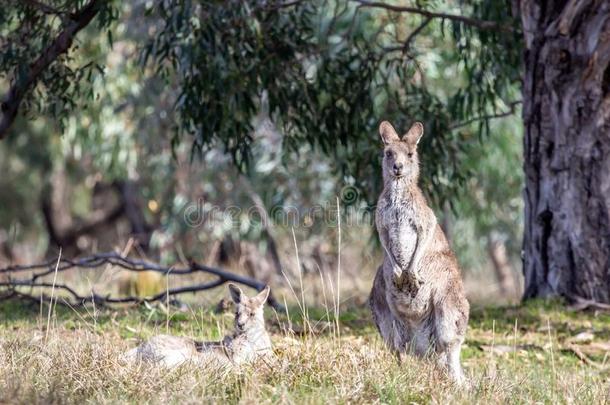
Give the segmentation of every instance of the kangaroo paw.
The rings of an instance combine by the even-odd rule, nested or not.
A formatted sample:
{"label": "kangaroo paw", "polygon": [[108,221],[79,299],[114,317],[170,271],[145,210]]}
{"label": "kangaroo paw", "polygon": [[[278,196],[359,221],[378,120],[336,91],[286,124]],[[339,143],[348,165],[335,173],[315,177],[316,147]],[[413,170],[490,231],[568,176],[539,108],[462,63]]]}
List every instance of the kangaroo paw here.
{"label": "kangaroo paw", "polygon": [[393,271],[394,279],[397,280],[401,280],[403,277],[403,273],[402,269],[398,266],[393,266],[392,271]]}
{"label": "kangaroo paw", "polygon": [[410,293],[411,291],[412,295],[414,295],[418,292],[421,286],[422,282],[418,275],[412,273],[408,273],[404,284],[407,288]]}
{"label": "kangaroo paw", "polygon": [[409,292],[411,295],[415,295],[418,291],[423,281],[416,275],[412,273],[404,271],[400,275],[395,277],[394,282],[395,287],[400,290]]}

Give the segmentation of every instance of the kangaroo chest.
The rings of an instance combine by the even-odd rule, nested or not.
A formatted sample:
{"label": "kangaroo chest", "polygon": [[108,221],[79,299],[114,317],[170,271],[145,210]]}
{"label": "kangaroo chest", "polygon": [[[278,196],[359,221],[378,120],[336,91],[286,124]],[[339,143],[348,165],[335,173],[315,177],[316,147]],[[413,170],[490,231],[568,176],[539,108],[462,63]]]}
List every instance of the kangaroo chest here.
{"label": "kangaroo chest", "polygon": [[378,224],[387,231],[389,239],[389,243],[399,249],[404,255],[409,256],[413,253],[417,240],[418,232],[417,234],[416,211],[413,202],[406,197],[396,198],[389,194],[387,197],[382,199],[378,212],[379,219]]}
{"label": "kangaroo chest", "polygon": [[236,364],[240,364],[253,362],[260,357],[264,357],[270,355],[271,351],[271,342],[267,335],[260,333],[262,334],[253,341],[244,335],[238,336],[232,339],[227,345],[227,354],[231,361]]}

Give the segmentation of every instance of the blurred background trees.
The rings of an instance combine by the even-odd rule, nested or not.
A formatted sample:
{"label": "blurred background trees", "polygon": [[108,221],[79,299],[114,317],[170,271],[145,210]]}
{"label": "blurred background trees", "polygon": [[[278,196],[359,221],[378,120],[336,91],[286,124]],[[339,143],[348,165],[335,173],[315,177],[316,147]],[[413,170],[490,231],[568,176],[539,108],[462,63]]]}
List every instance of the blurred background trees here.
{"label": "blurred background trees", "polygon": [[[7,95],[33,71],[28,68],[79,15],[79,10],[94,4],[97,15],[75,37],[68,52],[57,56],[25,92],[18,114],[0,145],[0,260],[5,263],[30,262],[63,249],[66,256],[118,248],[168,263],[196,259],[233,268],[271,282],[281,282],[283,273],[337,271],[337,219],[328,213],[343,211],[342,263],[347,272],[365,284],[379,262],[375,234],[367,218],[381,188],[380,151],[377,127],[381,117],[404,129],[414,120],[424,121],[426,134],[422,140],[422,184],[449,236],[472,287],[472,296],[495,299],[499,294],[513,300],[520,295],[520,259],[522,227],[522,131],[519,118],[521,45],[520,23],[512,18],[509,4],[494,1],[450,2],[421,1],[412,7],[432,13],[393,11],[361,1],[298,1],[160,2],[8,1],[0,10],[0,93]],[[295,271],[293,229],[302,268]],[[219,210],[232,215],[211,218]],[[264,227],[264,215],[276,221]],[[297,213],[296,218],[286,215],[287,207]]]}

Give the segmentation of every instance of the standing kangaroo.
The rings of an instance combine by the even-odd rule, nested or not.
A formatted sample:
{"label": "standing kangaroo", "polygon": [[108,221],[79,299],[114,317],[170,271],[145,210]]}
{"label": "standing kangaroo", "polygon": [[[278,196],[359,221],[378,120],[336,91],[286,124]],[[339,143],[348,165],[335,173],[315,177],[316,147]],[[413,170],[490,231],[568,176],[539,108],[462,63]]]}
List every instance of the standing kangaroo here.
{"label": "standing kangaroo", "polygon": [[384,144],[383,171],[384,188],[379,198],[376,213],[376,226],[384,251],[384,261],[376,273],[369,301],[375,323],[386,344],[399,356],[408,350],[418,356],[436,352],[439,364],[448,371],[451,378],[458,383],[465,382],[460,362],[460,353],[468,322],[469,304],[465,296],[457,261],[437,220],[418,185],[419,167],[417,145],[423,133],[423,125],[417,121],[401,139],[390,123],[384,121],[378,129]]}
{"label": "standing kangaroo", "polygon": [[264,305],[268,297],[270,290],[268,286],[256,296],[251,298],[247,297],[240,288],[233,284],[229,284],[229,289],[236,308],[234,333],[218,342],[198,342],[188,338],[165,335],[156,336],[124,354],[123,359],[130,362],[141,361],[156,363],[171,368],[176,367],[187,362],[203,365],[208,365],[226,367],[237,366],[248,363],[252,363],[261,358],[269,358],[273,355],[270,337],[265,328],[263,313]]}

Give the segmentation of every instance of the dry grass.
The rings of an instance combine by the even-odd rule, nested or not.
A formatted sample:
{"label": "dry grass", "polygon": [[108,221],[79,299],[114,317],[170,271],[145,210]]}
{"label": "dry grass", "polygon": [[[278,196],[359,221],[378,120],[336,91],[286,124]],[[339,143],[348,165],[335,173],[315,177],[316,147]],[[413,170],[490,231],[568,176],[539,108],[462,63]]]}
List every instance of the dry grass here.
{"label": "dry grass", "polygon": [[[311,333],[297,334],[293,331],[303,331],[303,320],[296,306],[289,322],[285,314],[268,313],[269,327],[273,333],[277,364],[223,375],[187,366],[171,371],[142,367],[126,367],[118,362],[118,355],[141,339],[170,328],[169,333],[193,336],[200,339],[214,339],[230,329],[232,314],[216,315],[204,309],[172,314],[170,320],[161,308],[144,308],[116,311],[76,312],[58,307],[54,314],[46,343],[46,313],[37,306],[12,302],[0,306],[0,403],[225,403],[407,403],[411,402],[458,403],[517,403],[526,402],[605,403],[610,400],[607,361],[604,353],[588,349],[610,339],[610,317],[565,313],[557,304],[536,303],[520,308],[475,309],[462,358],[472,386],[467,390],[454,387],[428,362],[409,358],[401,365],[385,349],[372,325],[367,310],[362,306],[342,308],[338,333],[325,308],[308,308]],[[568,349],[568,343],[578,345],[587,356],[589,365]],[[575,338],[583,331],[588,332],[586,340]]]}

